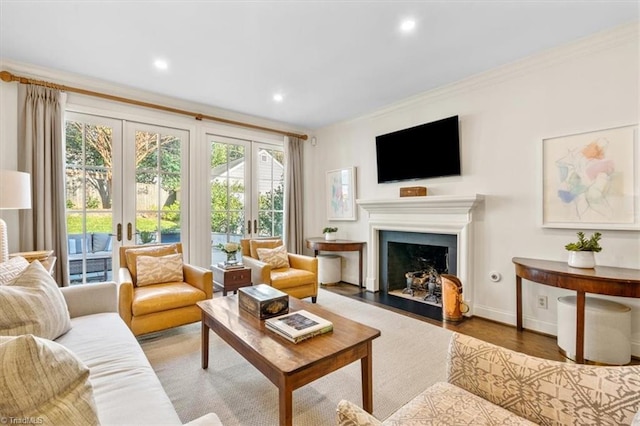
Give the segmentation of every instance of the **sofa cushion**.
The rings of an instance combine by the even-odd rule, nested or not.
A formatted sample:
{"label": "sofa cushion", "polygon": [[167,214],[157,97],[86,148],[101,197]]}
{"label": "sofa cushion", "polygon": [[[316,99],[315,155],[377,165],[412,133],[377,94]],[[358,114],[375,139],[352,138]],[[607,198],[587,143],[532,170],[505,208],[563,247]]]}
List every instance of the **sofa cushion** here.
{"label": "sofa cushion", "polygon": [[314,273],[305,270],[288,268],[286,269],[271,270],[271,285],[279,289],[285,289],[293,287],[296,287],[307,284],[315,284],[316,276]]}
{"label": "sofa cushion", "polygon": [[[250,240],[250,257],[257,259],[259,258],[257,251],[258,248],[269,248],[271,249],[283,245],[283,241],[280,239],[266,239],[262,240]],[[246,252],[242,252],[246,255]]]}
{"label": "sofa cushion", "polygon": [[91,236],[92,245],[91,243],[91,252],[112,251],[111,244],[112,246],[112,239],[111,234],[107,233],[92,233]]}
{"label": "sofa cushion", "polygon": [[507,410],[454,385],[448,383],[440,382],[431,386],[402,407],[383,422],[384,426],[402,425],[406,426],[417,425],[499,425],[532,425],[536,424],[522,418]]}
{"label": "sofa cushion", "polygon": [[270,264],[273,269],[288,268],[290,267],[286,246],[282,245],[271,249],[269,248],[257,248],[256,250],[259,260],[266,263]]}
{"label": "sofa cushion", "polygon": [[42,339],[29,334],[16,337],[0,337],[0,363],[2,370],[0,377],[0,412],[2,416],[16,419],[35,418],[43,424],[68,424],[97,425],[98,421],[91,383],[89,381],[89,369],[70,351],[58,343],[46,339]]}
{"label": "sofa cushion", "polygon": [[5,285],[10,284],[20,275],[24,272],[29,265],[29,262],[25,258],[20,256],[12,257],[8,261],[0,263],[0,285]]}
{"label": "sofa cushion", "polygon": [[141,286],[171,282],[180,282],[184,280],[183,275],[183,262],[181,253],[177,253],[163,256],[137,256],[136,260],[137,278],[137,285]]}
{"label": "sofa cushion", "polygon": [[71,326],[70,317],[65,300],[56,283],[38,260],[31,262],[22,274],[9,285],[0,286],[0,335],[8,335],[12,336],[30,334],[50,339],[54,339],[68,331]]}
{"label": "sofa cushion", "polygon": [[161,256],[178,253],[177,247],[174,243],[169,245],[158,245],[146,247],[142,247],[127,249],[125,252],[126,263],[131,275],[134,284],[137,284],[137,256]]}
{"label": "sofa cushion", "polygon": [[80,254],[86,251],[88,253],[93,251],[92,246],[92,237],[90,233],[85,236],[82,234],[68,234],[68,250],[69,254]]}
{"label": "sofa cushion", "polygon": [[93,386],[94,397],[98,412],[98,417],[102,425],[152,425],[181,424],[180,419],[136,339],[116,312],[92,314],[73,318],[71,330],[56,341],[70,350],[90,369],[90,380]]}

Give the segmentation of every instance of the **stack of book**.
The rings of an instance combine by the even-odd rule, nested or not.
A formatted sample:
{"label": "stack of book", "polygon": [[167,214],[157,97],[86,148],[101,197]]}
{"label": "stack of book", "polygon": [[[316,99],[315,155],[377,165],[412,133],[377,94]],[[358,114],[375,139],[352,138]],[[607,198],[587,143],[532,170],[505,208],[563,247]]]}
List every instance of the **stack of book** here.
{"label": "stack of book", "polygon": [[330,332],[334,329],[332,322],[311,313],[305,310],[301,310],[265,320],[265,324],[266,328],[276,333],[290,341],[296,343],[324,333]]}
{"label": "stack of book", "polygon": [[219,268],[227,270],[232,269],[240,269],[244,268],[244,266],[242,262],[233,263],[219,262],[217,265]]}

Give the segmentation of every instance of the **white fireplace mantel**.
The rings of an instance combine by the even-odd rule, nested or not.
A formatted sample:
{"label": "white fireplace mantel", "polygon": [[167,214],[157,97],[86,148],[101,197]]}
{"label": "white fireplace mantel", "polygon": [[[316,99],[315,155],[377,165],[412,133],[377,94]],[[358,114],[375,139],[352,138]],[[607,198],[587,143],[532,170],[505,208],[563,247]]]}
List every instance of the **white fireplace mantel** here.
{"label": "white fireplace mantel", "polygon": [[473,291],[473,284],[471,280],[472,254],[472,233],[473,211],[484,200],[484,196],[479,194],[460,196],[438,196],[408,197],[392,199],[358,199],[356,203],[368,212],[369,238],[370,243],[367,252],[367,270],[366,287],[368,291],[379,292],[379,231],[386,230],[394,231],[451,234],[456,235],[458,244],[457,275],[463,284],[464,299],[470,308],[469,315],[473,314],[473,304],[471,298]]}

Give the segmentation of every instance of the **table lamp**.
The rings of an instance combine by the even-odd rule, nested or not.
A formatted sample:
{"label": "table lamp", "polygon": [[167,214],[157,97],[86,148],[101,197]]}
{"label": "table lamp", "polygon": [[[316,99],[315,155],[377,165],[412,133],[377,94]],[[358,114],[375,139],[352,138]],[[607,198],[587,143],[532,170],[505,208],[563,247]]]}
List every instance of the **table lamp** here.
{"label": "table lamp", "polygon": [[[28,173],[6,170],[0,170],[0,209],[4,210],[17,209],[31,209],[31,191],[30,176]],[[5,262],[9,259],[6,221],[0,218],[0,263]]]}

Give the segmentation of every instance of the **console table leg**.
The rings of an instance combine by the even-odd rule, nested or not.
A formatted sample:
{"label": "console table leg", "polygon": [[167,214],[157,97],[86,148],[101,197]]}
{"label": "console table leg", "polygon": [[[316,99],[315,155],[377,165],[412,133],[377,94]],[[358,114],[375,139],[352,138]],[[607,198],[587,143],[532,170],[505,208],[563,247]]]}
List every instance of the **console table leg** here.
{"label": "console table leg", "polygon": [[516,301],[517,331],[523,331],[522,308],[522,278],[516,274]]}
{"label": "console table leg", "polygon": [[576,363],[580,364],[584,364],[584,339],[585,317],[585,292],[581,291],[577,291],[576,316],[576,348],[575,352],[576,356]]}

